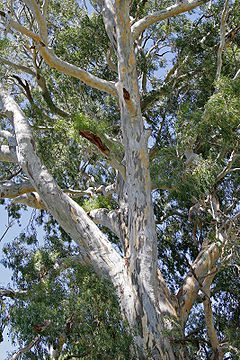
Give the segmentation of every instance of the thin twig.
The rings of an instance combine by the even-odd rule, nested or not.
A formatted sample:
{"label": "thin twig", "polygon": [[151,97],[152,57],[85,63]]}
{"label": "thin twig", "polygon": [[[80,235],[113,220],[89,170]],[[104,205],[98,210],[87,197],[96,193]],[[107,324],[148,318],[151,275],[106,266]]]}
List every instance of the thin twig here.
{"label": "thin twig", "polygon": [[37,335],[27,346],[21,349],[16,353],[12,356],[10,360],[16,360],[19,356],[28,351],[38,342],[41,336],[39,335]]}
{"label": "thin twig", "polygon": [[0,239],[0,243],[1,242],[6,234],[13,224],[15,222],[11,221],[8,223],[8,224],[6,229]]}

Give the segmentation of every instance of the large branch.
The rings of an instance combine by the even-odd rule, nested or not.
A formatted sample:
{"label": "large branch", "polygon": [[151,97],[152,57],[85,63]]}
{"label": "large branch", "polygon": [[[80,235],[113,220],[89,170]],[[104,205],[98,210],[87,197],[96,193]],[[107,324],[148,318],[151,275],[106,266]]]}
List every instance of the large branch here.
{"label": "large branch", "polygon": [[118,274],[122,279],[123,265],[123,260],[105,236],[88,216],[82,208],[61,190],[49,172],[41,162],[37,154],[32,132],[24,113],[16,103],[5,90],[0,86],[0,102],[1,110],[9,117],[11,122],[14,124],[14,128],[18,145],[17,150],[17,155],[19,164],[27,175],[32,185],[38,193],[48,210],[62,227],[78,245],[82,256],[85,262],[93,265],[96,271],[102,275],[109,277],[115,285],[119,280]]}
{"label": "large branch", "polygon": [[169,18],[189,11],[201,5],[205,4],[208,0],[186,0],[178,3],[166,8],[167,9],[160,10],[148,15],[134,23],[131,28],[132,32],[132,36],[134,40],[138,38],[141,33],[147,28],[154,24],[155,23]]}
{"label": "large branch", "polygon": [[100,224],[106,227],[116,234],[120,239],[120,226],[119,211],[112,210],[110,211],[104,208],[100,208],[102,209],[96,209],[89,212],[90,217],[96,224]]}
{"label": "large branch", "polygon": [[207,239],[204,244],[203,242],[202,248],[199,254],[193,264],[184,281],[184,282],[177,295],[179,301],[181,312],[181,320],[183,324],[186,324],[189,314],[196,299],[198,295],[199,290],[203,288],[203,284],[205,279],[213,272],[213,269],[219,258],[220,254],[220,249],[222,245],[226,238],[226,234],[223,234],[219,231],[217,231],[216,238],[216,242],[209,244]]}
{"label": "large branch", "polygon": [[[34,40],[36,49],[41,52],[41,54],[44,59],[49,66],[63,73],[74,77],[82,81],[86,84],[92,87],[108,93],[114,96],[117,96],[117,93],[114,82],[105,80],[97,77],[82,69],[78,67],[60,59],[54,54],[53,50],[47,47],[47,44],[45,44],[41,36],[26,28],[17,22],[12,19],[9,19],[9,25],[14,29],[22,34]],[[7,14],[0,10],[0,15],[7,20]]]}
{"label": "large branch", "polygon": [[186,276],[182,286],[179,290],[177,295],[179,302],[181,314],[181,320],[183,324],[186,324],[191,309],[198,295],[200,289],[204,291],[204,283],[206,279],[213,275],[213,270],[220,256],[220,250],[222,246],[228,239],[227,221],[221,219],[219,203],[218,198],[214,192],[209,194],[203,205],[204,209],[210,214],[216,225],[215,241],[210,243],[207,237],[203,243],[201,249],[197,257]]}
{"label": "large branch", "polygon": [[40,49],[42,56],[48,65],[57,70],[61,72],[74,77],[81,80],[86,84],[92,87],[108,93],[114,96],[117,96],[117,93],[114,82],[105,80],[97,77],[84,70],[83,70],[78,67],[60,59],[54,54],[53,50],[48,48],[44,46],[41,46]]}
{"label": "large branch", "polygon": [[24,0],[24,3],[31,9],[34,14],[38,24],[39,25],[40,35],[44,43],[47,45],[48,41],[48,36],[47,25],[46,21],[44,17],[41,13],[40,9],[36,1],[34,0]]}
{"label": "large branch", "polygon": [[15,198],[23,194],[34,191],[34,189],[32,185],[29,181],[25,181],[21,183],[16,183],[11,181],[5,180],[4,181],[0,181],[0,198]]}

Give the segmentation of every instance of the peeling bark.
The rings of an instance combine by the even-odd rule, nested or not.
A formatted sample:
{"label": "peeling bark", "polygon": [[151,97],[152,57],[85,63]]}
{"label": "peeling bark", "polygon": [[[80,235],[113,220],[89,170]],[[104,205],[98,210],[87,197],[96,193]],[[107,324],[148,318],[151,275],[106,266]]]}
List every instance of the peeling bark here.
{"label": "peeling bark", "polygon": [[[135,304],[131,315],[128,319],[130,324],[139,330],[136,339],[140,358],[146,358],[148,351],[154,359],[164,358],[169,359],[175,359],[173,351],[167,337],[163,340],[160,332],[165,330],[160,306],[161,294],[157,279],[157,245],[152,202],[147,142],[148,138],[142,119],[134,50],[129,18],[129,1],[115,1],[115,13],[119,82],[117,87],[120,105],[122,130],[126,164],[126,176],[122,191],[127,199],[127,213],[125,217],[125,227],[127,231],[122,233],[126,236],[123,240],[126,267],[131,282],[131,286],[136,294]],[[168,306],[164,297],[165,315],[172,315],[172,308]]]}
{"label": "peeling bark", "polygon": [[79,134],[90,141],[93,144],[104,154],[108,156],[110,153],[110,151],[108,147],[104,144],[99,136],[93,133],[88,130],[83,130],[79,129]]}

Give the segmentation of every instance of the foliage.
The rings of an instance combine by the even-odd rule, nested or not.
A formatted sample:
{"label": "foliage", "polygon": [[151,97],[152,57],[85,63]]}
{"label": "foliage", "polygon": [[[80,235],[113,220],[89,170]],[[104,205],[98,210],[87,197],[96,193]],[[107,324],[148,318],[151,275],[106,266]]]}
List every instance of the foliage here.
{"label": "foliage", "polygon": [[[9,331],[12,341],[21,345],[32,340],[38,333],[39,329],[48,321],[50,325],[43,331],[43,335],[32,351],[38,358],[44,358],[52,347],[56,349],[62,337],[66,334],[66,340],[62,356],[69,354],[74,354],[86,359],[98,358],[115,359],[130,359],[129,347],[132,343],[132,339],[128,332],[127,325],[121,317],[116,296],[110,283],[100,278],[92,269],[85,266],[81,266],[75,261],[62,258],[62,264],[55,265],[60,256],[60,251],[46,246],[39,247],[31,237],[25,237],[23,233],[20,238],[4,249],[5,257],[4,264],[13,269],[13,279],[15,286],[26,290],[28,294],[7,303],[7,309],[10,316]],[[22,358],[29,359],[27,352]],[[32,247],[27,246],[33,242]]]}

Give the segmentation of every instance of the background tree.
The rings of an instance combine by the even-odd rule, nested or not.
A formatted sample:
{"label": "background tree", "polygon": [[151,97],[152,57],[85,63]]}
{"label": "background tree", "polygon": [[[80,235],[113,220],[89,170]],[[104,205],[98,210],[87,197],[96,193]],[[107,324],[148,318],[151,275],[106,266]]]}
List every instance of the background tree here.
{"label": "background tree", "polygon": [[[1,4],[2,35],[1,40],[1,86],[0,97],[1,119],[1,199],[10,198],[9,212],[12,217],[19,217],[19,209],[26,205],[38,209],[30,228],[4,250],[4,264],[13,269],[14,290],[2,289],[3,326],[8,323],[21,348],[12,358],[37,358],[45,356],[56,358],[115,358],[164,359],[218,359],[238,357],[239,340],[235,332],[239,327],[239,284],[238,280],[239,258],[239,96],[240,92],[239,1],[223,1],[211,2],[190,0],[173,4],[168,1],[94,1],[91,17],[87,12],[84,3],[24,0]],[[36,238],[37,224],[42,224],[46,231],[45,245],[39,245]],[[112,289],[113,285],[121,312],[121,318]]]}

